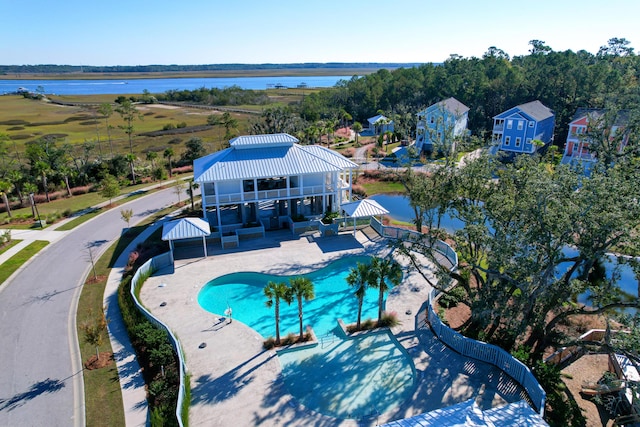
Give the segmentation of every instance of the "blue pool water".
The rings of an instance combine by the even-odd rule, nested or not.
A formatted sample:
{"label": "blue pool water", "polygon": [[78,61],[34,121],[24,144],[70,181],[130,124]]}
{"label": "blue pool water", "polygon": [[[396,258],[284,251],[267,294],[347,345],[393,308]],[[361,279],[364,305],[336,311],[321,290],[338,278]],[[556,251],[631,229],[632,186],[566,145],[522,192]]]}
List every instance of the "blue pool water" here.
{"label": "blue pool water", "polygon": [[[228,305],[232,310],[233,318],[242,322],[253,328],[264,337],[275,336],[275,309],[266,307],[266,298],[263,292],[264,286],[270,281],[288,283],[289,278],[295,276],[280,276],[249,272],[240,272],[219,277],[207,283],[199,293],[198,300],[201,307],[210,312],[223,315]],[[347,323],[356,322],[358,299],[353,295],[354,289],[347,286],[346,279],[351,267],[355,267],[357,262],[370,262],[370,257],[355,256],[341,258],[326,267],[305,275],[313,282],[315,290],[315,299],[303,303],[304,326],[311,325],[318,336],[324,335],[337,328],[337,319],[341,318]],[[296,301],[289,306],[281,300],[280,307],[280,332],[282,337],[290,332],[299,333],[299,322]],[[364,301],[362,315],[363,320],[368,317],[377,318],[377,304],[378,292],[374,289],[368,289]]]}
{"label": "blue pool water", "polygon": [[[304,325],[311,325],[319,339],[319,344],[315,347],[279,354],[285,386],[290,394],[308,408],[323,414],[339,418],[372,418],[393,408],[409,397],[415,388],[415,369],[410,357],[389,332],[379,332],[352,339],[344,337],[337,324],[337,319],[341,317],[347,323],[355,322],[357,315],[357,299],[346,282],[346,277],[357,262],[370,262],[370,257],[354,256],[342,258],[317,271],[304,275],[313,281],[315,289],[315,300],[303,303]],[[266,308],[263,288],[269,281],[288,282],[289,276],[278,276],[245,272],[222,276],[207,283],[199,293],[198,302],[207,311],[222,315],[228,306],[232,308],[233,318],[247,324],[265,337],[275,335],[274,308]],[[282,302],[280,309],[280,331],[283,336],[290,332],[299,333],[297,306],[295,302],[288,306]],[[371,288],[365,296],[362,319],[377,317],[377,290]]]}

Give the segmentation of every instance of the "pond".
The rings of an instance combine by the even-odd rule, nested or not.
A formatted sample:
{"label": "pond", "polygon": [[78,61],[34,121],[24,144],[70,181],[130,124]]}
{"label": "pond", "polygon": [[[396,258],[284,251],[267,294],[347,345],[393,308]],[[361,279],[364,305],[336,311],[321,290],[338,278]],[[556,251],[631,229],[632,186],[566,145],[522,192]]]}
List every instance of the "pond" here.
{"label": "pond", "polygon": [[[414,218],[414,214],[409,202],[409,197],[402,195],[396,195],[380,194],[369,197],[374,200],[389,211],[389,216],[399,221],[413,222]],[[631,297],[636,297],[640,296],[640,285],[631,266],[624,264],[619,266],[619,284],[621,289]],[[441,223],[441,228],[452,234],[456,231],[464,227],[464,222],[454,217],[448,213],[443,216]],[[610,279],[618,263],[615,257],[610,256],[603,262]],[[582,303],[588,303],[589,294],[585,293],[578,297],[578,301]],[[569,255],[575,253],[575,249],[567,247],[564,252]]]}

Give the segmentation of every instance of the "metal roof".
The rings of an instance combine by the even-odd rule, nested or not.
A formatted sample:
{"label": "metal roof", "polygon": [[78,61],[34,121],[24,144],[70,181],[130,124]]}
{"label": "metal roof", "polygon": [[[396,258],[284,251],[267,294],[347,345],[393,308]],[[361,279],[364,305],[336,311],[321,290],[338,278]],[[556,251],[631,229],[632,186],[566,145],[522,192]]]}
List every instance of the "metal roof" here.
{"label": "metal roof", "polygon": [[388,121],[388,124],[392,124],[393,122],[393,120],[389,120],[386,116],[379,114],[375,116],[368,119],[367,119],[369,123],[374,124],[381,120],[385,120]]}
{"label": "metal roof", "polygon": [[342,204],[341,208],[349,217],[356,218],[368,217],[380,215],[385,215],[389,213],[388,211],[374,200],[364,199],[358,201]]}
{"label": "metal roof", "polygon": [[230,145],[237,149],[241,149],[274,146],[289,146],[300,141],[296,138],[286,133],[281,133],[279,134],[269,134],[257,135],[239,136],[230,140]]}
{"label": "metal roof", "polygon": [[[289,138],[294,138],[286,134],[279,134],[276,142],[271,139],[272,135],[260,135],[234,142],[243,146],[243,148],[233,145],[228,149],[194,160],[194,181],[200,183],[207,182],[276,177],[332,172],[336,172],[359,167],[355,164],[340,154],[320,146],[303,146],[293,143]],[[263,144],[255,141],[263,141]]]}
{"label": "metal roof", "polygon": [[193,238],[207,236],[211,234],[209,223],[201,218],[183,218],[181,219],[168,222],[163,225],[162,236],[162,240],[166,241],[169,240],[176,240]]}
{"label": "metal roof", "polygon": [[442,101],[437,104],[442,106],[448,111],[453,114],[457,115],[461,115],[469,111],[469,107],[468,107],[456,99],[451,97]]}
{"label": "metal roof", "polygon": [[517,111],[519,111],[527,115],[533,119],[537,121],[541,121],[548,118],[553,116],[554,114],[552,110],[542,104],[540,101],[536,100],[531,102],[519,105],[508,110],[494,117],[495,118],[505,118],[510,116]]}

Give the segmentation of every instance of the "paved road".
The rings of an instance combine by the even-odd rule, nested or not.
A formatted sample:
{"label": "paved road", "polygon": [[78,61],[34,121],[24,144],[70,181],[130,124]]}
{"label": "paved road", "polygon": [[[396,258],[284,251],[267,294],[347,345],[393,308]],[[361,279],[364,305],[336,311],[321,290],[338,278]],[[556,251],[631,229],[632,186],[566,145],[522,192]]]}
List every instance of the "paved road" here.
{"label": "paved road", "polygon": [[[85,426],[85,416],[81,364],[75,328],[76,307],[83,281],[90,267],[87,244],[95,245],[94,254],[99,255],[121,234],[124,223],[120,217],[120,208],[116,208],[76,228],[38,254],[12,281],[0,286],[0,426]],[[174,191],[170,188],[130,202],[125,206],[134,211],[133,225],[155,211],[178,201]]]}

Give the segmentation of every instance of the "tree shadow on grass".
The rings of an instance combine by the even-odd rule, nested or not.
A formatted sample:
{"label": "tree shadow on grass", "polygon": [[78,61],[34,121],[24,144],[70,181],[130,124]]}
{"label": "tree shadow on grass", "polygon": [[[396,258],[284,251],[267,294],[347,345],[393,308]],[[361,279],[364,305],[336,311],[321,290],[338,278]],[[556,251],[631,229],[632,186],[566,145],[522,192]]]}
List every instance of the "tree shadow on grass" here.
{"label": "tree shadow on grass", "polygon": [[11,411],[22,406],[31,400],[41,395],[46,394],[53,393],[58,391],[65,387],[65,384],[63,380],[55,380],[49,378],[35,383],[26,391],[15,395],[7,399],[0,399],[0,411]]}

